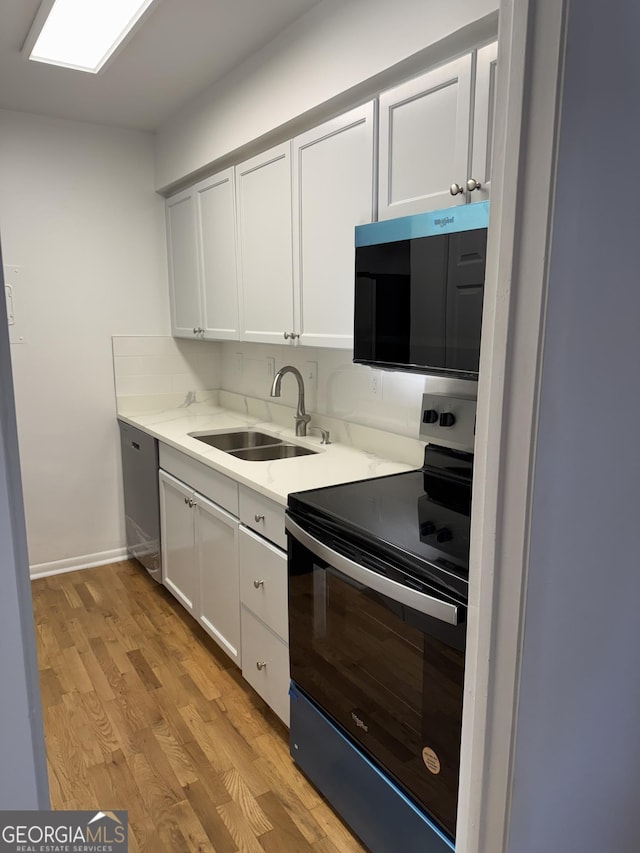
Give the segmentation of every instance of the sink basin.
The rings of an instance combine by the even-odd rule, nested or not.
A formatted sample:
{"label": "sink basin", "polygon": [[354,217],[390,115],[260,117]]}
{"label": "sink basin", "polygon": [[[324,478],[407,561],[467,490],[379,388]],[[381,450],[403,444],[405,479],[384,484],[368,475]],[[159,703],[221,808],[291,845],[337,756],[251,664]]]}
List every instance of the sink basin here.
{"label": "sink basin", "polygon": [[282,444],[271,446],[265,446],[248,448],[230,451],[230,455],[248,461],[270,461],[315,454],[316,451],[297,445]]}
{"label": "sink basin", "polygon": [[282,443],[281,439],[258,431],[241,430],[232,432],[222,433],[194,432],[188,434],[191,436],[215,448],[228,452],[248,448],[254,448],[268,445],[277,446]]}

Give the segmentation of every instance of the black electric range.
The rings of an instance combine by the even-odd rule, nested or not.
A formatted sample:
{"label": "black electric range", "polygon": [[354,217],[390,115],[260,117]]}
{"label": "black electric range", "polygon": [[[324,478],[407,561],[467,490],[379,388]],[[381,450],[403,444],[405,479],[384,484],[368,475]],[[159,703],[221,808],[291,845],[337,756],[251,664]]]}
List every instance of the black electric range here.
{"label": "black electric range", "polygon": [[425,448],[424,464],[422,469],[311,490],[291,495],[288,504],[290,517],[298,519],[328,545],[341,553],[360,558],[354,551],[368,553],[375,559],[382,557],[398,565],[411,577],[427,580],[466,599],[468,587],[469,541],[473,454],[430,445]]}

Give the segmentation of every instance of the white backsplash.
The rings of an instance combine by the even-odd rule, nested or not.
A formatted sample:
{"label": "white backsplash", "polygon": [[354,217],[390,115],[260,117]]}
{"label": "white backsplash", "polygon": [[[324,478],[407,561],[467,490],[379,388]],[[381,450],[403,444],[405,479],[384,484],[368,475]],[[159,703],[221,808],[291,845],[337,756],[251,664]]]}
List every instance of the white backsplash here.
{"label": "white backsplash", "polygon": [[288,364],[297,367],[305,378],[306,408],[308,412],[413,438],[418,438],[421,399],[423,392],[429,390],[429,377],[406,373],[374,370],[351,362],[351,351],[235,342],[214,342],[181,340],[166,336],[116,336],[113,340],[116,397],[171,394],[210,389],[220,389],[250,398],[296,407],[297,385],[293,377],[285,376],[282,380],[280,401],[272,400],[269,393],[275,371]]}
{"label": "white backsplash", "polygon": [[[222,389],[257,398],[268,400],[273,376],[270,365],[272,359],[275,371],[288,364],[297,367],[305,378],[306,409],[310,412],[403,435],[418,437],[421,399],[429,381],[427,377],[405,373],[375,370],[365,366],[352,364],[352,351],[230,342],[223,342],[222,347]],[[295,407],[297,399],[297,384],[292,376],[284,376],[281,387],[281,403]]]}
{"label": "white backsplash", "polygon": [[186,394],[191,391],[220,388],[222,356],[219,343],[175,339],[169,336],[113,336],[113,352],[115,392],[117,397],[172,394]]}

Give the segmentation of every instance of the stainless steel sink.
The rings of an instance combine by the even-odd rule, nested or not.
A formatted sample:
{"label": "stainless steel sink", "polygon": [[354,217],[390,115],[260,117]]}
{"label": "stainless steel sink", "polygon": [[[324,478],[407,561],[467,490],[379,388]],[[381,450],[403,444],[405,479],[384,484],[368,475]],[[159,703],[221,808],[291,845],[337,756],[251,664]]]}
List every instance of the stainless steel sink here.
{"label": "stainless steel sink", "polygon": [[190,436],[215,448],[228,452],[243,449],[259,447],[269,445],[279,445],[283,442],[279,438],[258,431],[246,430],[223,433],[197,432],[188,433]]}
{"label": "stainless steel sink", "polygon": [[316,451],[297,445],[284,444],[282,443],[278,445],[255,447],[229,451],[230,455],[248,461],[270,461],[315,454]]}

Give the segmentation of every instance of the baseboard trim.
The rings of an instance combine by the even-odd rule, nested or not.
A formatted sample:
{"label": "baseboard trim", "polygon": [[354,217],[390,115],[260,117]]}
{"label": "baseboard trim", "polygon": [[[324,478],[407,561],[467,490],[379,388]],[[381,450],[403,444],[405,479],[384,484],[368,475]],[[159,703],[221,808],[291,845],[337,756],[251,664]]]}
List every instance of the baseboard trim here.
{"label": "baseboard trim", "polygon": [[30,567],[30,574],[31,580],[84,569],[96,567],[127,559],[127,548],[120,548],[67,559],[32,565]]}

